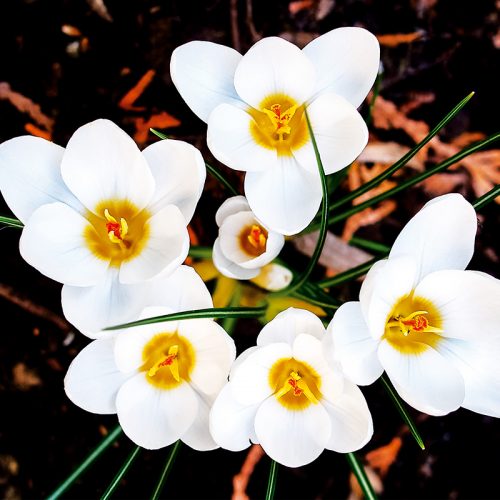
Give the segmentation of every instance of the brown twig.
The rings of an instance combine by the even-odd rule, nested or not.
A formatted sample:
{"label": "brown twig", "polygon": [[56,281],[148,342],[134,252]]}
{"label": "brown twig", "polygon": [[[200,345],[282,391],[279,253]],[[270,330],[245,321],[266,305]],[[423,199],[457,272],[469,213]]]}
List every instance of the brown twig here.
{"label": "brown twig", "polygon": [[239,52],[241,52],[241,45],[239,33],[238,22],[238,5],[237,7],[238,0],[230,0],[230,21],[232,41],[233,48]]}
{"label": "brown twig", "polygon": [[233,489],[232,500],[248,500],[248,496],[246,493],[246,488],[256,465],[264,455],[264,451],[260,445],[253,445],[250,449],[239,473],[233,477]]}
{"label": "brown twig", "polygon": [[261,34],[256,30],[255,25],[253,19],[253,5],[252,0],[246,0],[246,23],[252,39],[254,43],[258,41],[262,38]]}

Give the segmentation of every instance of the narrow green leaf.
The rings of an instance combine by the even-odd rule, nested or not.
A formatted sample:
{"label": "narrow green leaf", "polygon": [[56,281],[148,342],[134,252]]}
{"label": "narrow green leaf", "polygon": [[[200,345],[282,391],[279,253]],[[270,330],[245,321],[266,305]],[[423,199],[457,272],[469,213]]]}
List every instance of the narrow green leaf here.
{"label": "narrow green leaf", "polygon": [[407,412],[403,403],[396,391],[389,380],[384,373],[380,378],[381,382],[397,409],[404,421],[408,426],[411,433],[417,443],[422,450],[425,450],[425,445],[423,440],[419,433],[413,420]]}
{"label": "narrow green leaf", "polygon": [[495,199],[496,197],[500,195],[500,184],[497,184],[495,187],[477,199],[472,204],[475,210],[477,211],[479,210]]}
{"label": "narrow green leaf", "polygon": [[321,308],[331,310],[335,310],[339,308],[339,305],[334,303],[322,301],[309,296],[298,291],[296,291],[291,294],[291,296],[299,299]]}
{"label": "narrow green leaf", "polygon": [[353,236],[349,242],[350,245],[385,255],[385,254],[389,253],[390,249],[387,245],[381,243],[368,240],[354,236]]}
{"label": "narrow green leaf", "polygon": [[253,307],[219,308],[202,309],[196,310],[178,312],[166,315],[153,317],[105,328],[106,331],[113,330],[169,321],[202,318],[253,318],[262,316],[265,312],[267,308],[267,304],[262,306]]}
{"label": "narrow green leaf", "polygon": [[275,492],[277,478],[278,468],[278,464],[275,460],[271,460],[269,476],[265,500],[273,500]]}
{"label": "narrow green leaf", "polygon": [[137,457],[139,453],[142,449],[140,446],[136,446],[133,450],[116,475],[102,496],[100,500],[108,500],[118,486],[121,480],[129,469]]}
{"label": "narrow green leaf", "polygon": [[[238,318],[231,317],[227,317],[222,320],[221,325],[224,330],[230,335],[232,335],[238,321]],[[242,289],[241,285],[238,281],[229,304],[229,308],[239,307],[242,293]]]}
{"label": "narrow green leaf", "polygon": [[118,425],[115,429],[104,438],[101,442],[87,457],[72,473],[69,477],[64,480],[47,498],[47,500],[56,500],[86,471],[103,452],[115,442],[122,432],[122,428]]}
{"label": "narrow green leaf", "polygon": [[23,228],[24,226],[22,222],[17,219],[3,216],[0,216],[0,224],[4,224],[6,226],[19,228]]}
{"label": "narrow green leaf", "polygon": [[161,139],[163,140],[168,139],[168,136],[156,130],[157,129],[150,128],[149,130],[155,135]]}
{"label": "narrow green leaf", "polygon": [[207,259],[211,259],[212,257],[212,247],[195,246],[191,246],[189,250],[189,256],[194,257],[192,258]]}
{"label": "narrow green leaf", "polygon": [[324,279],[316,283],[322,288],[328,288],[336,286],[365,275],[368,271],[381,257],[376,258],[362,264],[347,270],[332,277]]}
{"label": "narrow green leaf", "polygon": [[364,495],[367,500],[376,500],[377,496],[366,474],[363,466],[354,453],[347,453],[346,457],[353,473],[355,476],[362,491]]}
{"label": "narrow green leaf", "polygon": [[157,500],[160,496],[164,487],[166,481],[177,456],[182,443],[179,439],[173,446],[167,458],[167,460],[163,469],[156,487],[151,497],[151,500]]}

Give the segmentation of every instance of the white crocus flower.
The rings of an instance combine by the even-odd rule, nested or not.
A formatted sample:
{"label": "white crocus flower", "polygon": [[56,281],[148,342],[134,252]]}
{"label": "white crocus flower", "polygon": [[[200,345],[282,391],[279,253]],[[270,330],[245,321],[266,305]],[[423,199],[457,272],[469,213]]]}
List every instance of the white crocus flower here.
{"label": "white crocus flower", "polygon": [[213,254],[213,262],[217,269],[225,276],[236,279],[250,279],[258,276],[262,268],[276,258],[284,245],[284,235],[270,230],[257,219],[251,210],[244,196],[235,196],[227,200],[221,205],[216,214],[216,222],[219,227],[219,237],[214,241]]}
{"label": "white crocus flower", "polygon": [[485,415],[500,416],[500,281],[482,273],[464,270],[473,254],[477,222],[474,208],[459,194],[448,194],[430,201],[403,229],[393,246],[388,259],[376,263],[369,272],[361,288],[360,301],[346,303],[339,308],[329,326],[326,347],[330,359],[340,360],[347,377],[359,385],[371,384],[385,370],[401,397],[416,409],[432,415],[444,415],[461,406]]}
{"label": "white crocus flower", "polygon": [[108,120],[97,120],[79,128],[70,139],[65,149],[41,138],[25,136],[12,139],[0,145],[0,189],[7,203],[16,216],[25,224],[20,242],[20,251],[26,261],[45,275],[64,284],[61,298],[64,312],[69,321],[85,333],[95,332],[107,326],[127,321],[136,316],[144,306],[141,299],[147,295],[148,280],[171,272],[182,263],[188,252],[189,240],[186,228],[201,194],[206,174],[204,163],[199,151],[187,143],[171,140],[158,141],[141,152],[131,138],[117,126]]}
{"label": "white crocus flower", "polygon": [[[208,424],[209,411],[215,397],[226,382],[230,367],[235,358],[234,342],[218,324],[209,319],[193,319],[152,324],[116,331],[112,337],[93,341],[78,354],[71,364],[65,379],[65,390],[68,396],[75,404],[88,411],[100,414],[116,414],[125,433],[133,442],[147,449],[157,449],[168,445],[180,439],[196,450],[209,450],[217,447],[210,434]],[[170,300],[166,300],[167,307],[147,307],[141,316],[150,317],[198,307],[205,301],[205,307],[211,307],[210,295],[202,281],[192,270],[183,266],[183,293],[171,293]]]}
{"label": "white crocus flower", "polygon": [[361,152],[368,140],[367,127],[356,109],[361,104],[374,82],[379,66],[379,44],[372,34],[362,28],[338,28],[312,41],[302,50],[281,38],[271,37],[260,40],[243,56],[231,48],[208,42],[194,41],[178,47],[172,55],[171,64],[172,79],[182,97],[198,117],[208,123],[207,143],[215,157],[230,168],[246,171],[245,193],[252,210],[260,221],[273,230],[286,235],[297,233],[306,227],[316,214],[321,200],[321,186],[318,168],[305,116],[307,109],[326,173],[333,173],[350,164]]}
{"label": "white crocus flower", "polygon": [[257,345],[241,354],[232,367],[229,383],[224,387],[215,402],[210,415],[210,429],[215,440],[221,447],[234,451],[245,449],[253,442],[260,443],[268,455],[281,464],[292,467],[302,466],[316,459],[325,448],[339,452],[350,452],[360,448],[369,441],[373,433],[372,419],[365,400],[359,388],[344,378],[339,366],[330,366],[324,357],[321,341],[326,333],[322,323],[314,314],[304,310],[291,308],[279,314],[263,328],[257,339]]}

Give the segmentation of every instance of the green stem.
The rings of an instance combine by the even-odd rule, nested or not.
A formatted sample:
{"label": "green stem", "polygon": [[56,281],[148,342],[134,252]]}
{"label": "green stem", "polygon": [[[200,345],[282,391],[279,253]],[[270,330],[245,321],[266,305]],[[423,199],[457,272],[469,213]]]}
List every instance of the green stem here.
{"label": "green stem", "polygon": [[332,277],[324,279],[316,283],[322,288],[327,288],[337,286],[346,282],[357,278],[362,276],[366,274],[369,270],[381,257],[377,257],[362,264],[347,270]]}
{"label": "green stem", "polygon": [[389,380],[384,373],[380,378],[381,382],[397,409],[404,421],[408,426],[411,433],[417,443],[422,450],[425,450],[425,445],[422,438],[419,433],[413,420],[406,410],[403,403],[400,398],[396,391]]}
{"label": "green stem", "polygon": [[472,204],[475,210],[477,211],[479,210],[495,199],[496,197],[500,195],[500,184],[497,184],[495,187],[477,199]]}
{"label": "green stem", "polygon": [[218,169],[213,166],[212,166],[205,162],[206,167],[208,172],[216,179],[234,196],[238,195],[240,194],[236,188],[232,185]]}
{"label": "green stem", "polygon": [[153,317],[105,328],[106,331],[113,330],[169,321],[189,319],[208,318],[253,318],[262,316],[265,312],[267,308],[267,304],[262,306],[254,307],[217,308],[203,309],[178,312],[166,315]]}
{"label": "green stem", "polygon": [[212,257],[212,248],[210,247],[198,246],[191,246],[189,250],[189,256],[194,257],[192,258],[207,259],[211,259]]}
{"label": "green stem", "polygon": [[0,224],[3,224],[10,227],[22,228],[25,226],[24,225],[20,220],[13,218],[2,216],[0,216]]}
{"label": "green stem", "polygon": [[[223,319],[221,323],[222,328],[231,336],[237,324],[238,318],[228,317]],[[239,306],[241,298],[242,292],[242,288],[240,282],[237,282],[236,287],[233,293],[229,306],[231,308]]]}
{"label": "green stem", "polygon": [[376,242],[355,236],[353,236],[348,243],[353,246],[354,246],[374,252],[381,254],[385,254],[389,253],[390,249],[388,246],[378,242]]}
{"label": "green stem", "polygon": [[299,291],[295,291],[290,295],[292,296],[316,306],[326,309],[330,309],[335,310],[339,308],[339,305],[333,303],[327,302],[322,301],[301,293]]}
{"label": "green stem", "polygon": [[278,468],[278,463],[274,460],[271,461],[268,483],[265,500],[273,500],[275,492],[277,478]]}
{"label": "green stem", "polygon": [[94,462],[107,448],[113,444],[122,432],[121,428],[119,425],[109,434],[105,438],[87,457],[73,472],[70,476],[61,483],[47,498],[47,500],[54,500],[59,498]]}
{"label": "green stem", "polygon": [[100,500],[108,500],[118,486],[121,480],[124,476],[137,457],[139,453],[142,449],[140,446],[136,446],[122,466],[102,496]]}
{"label": "green stem", "polygon": [[377,496],[367,476],[363,466],[354,453],[347,453],[346,457],[353,473],[355,476],[361,489],[362,489],[364,495],[367,500],[376,500]]}
{"label": "green stem", "polygon": [[157,500],[160,496],[163,489],[166,481],[173,465],[182,443],[179,439],[173,446],[170,452],[156,487],[151,497],[151,500]]}

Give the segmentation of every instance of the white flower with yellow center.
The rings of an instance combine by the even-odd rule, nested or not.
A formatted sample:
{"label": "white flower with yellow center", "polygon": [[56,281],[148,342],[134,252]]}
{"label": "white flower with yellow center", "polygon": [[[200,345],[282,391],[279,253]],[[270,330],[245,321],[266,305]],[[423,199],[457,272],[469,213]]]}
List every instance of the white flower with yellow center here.
{"label": "white flower with yellow center", "polygon": [[306,227],[316,214],[321,200],[321,186],[318,168],[305,116],[307,110],[327,175],[350,164],[361,152],[369,139],[366,125],[356,109],[362,102],[373,84],[379,67],[379,46],[375,37],[362,28],[340,28],[316,38],[302,50],[281,38],[271,37],[260,40],[243,56],[231,48],[209,42],[193,41],[177,48],[172,55],[171,66],[172,79],[182,97],[198,117],[208,123],[207,143],[215,157],[230,168],[246,171],[245,193],[252,210],[260,221],[273,230],[286,235],[297,233]]}
{"label": "white flower with yellow center", "polygon": [[[152,324],[114,332],[114,336],[93,341],[78,354],[71,364],[65,379],[65,391],[73,403],[90,412],[101,414],[116,414],[125,433],[133,442],[147,449],[157,449],[168,445],[179,439],[197,450],[209,450],[217,447],[210,434],[208,424],[209,411],[215,397],[226,382],[230,367],[235,358],[234,342],[218,324],[209,319],[193,319]],[[190,269],[182,267],[183,277],[178,279],[178,284],[183,284],[183,293],[171,292],[167,307],[148,307],[141,316],[148,317],[179,311],[176,305],[186,309],[198,308],[205,299],[205,307],[210,307],[211,302],[209,293],[200,278]]]}
{"label": "white flower with yellow center", "polygon": [[344,378],[339,366],[330,366],[324,357],[321,342],[326,332],[322,323],[314,314],[304,310],[291,308],[279,314],[263,328],[257,339],[257,345],[242,353],[232,367],[229,383],[224,387],[215,402],[210,414],[210,428],[213,438],[222,448],[237,451],[247,448],[251,442],[260,444],[271,458],[284,465],[292,467],[302,466],[316,459],[325,448],[343,453],[353,451],[365,445],[373,434],[372,419],[365,400],[359,388]]}
{"label": "white flower with yellow center", "polygon": [[62,298],[64,313],[71,322],[85,333],[98,331],[106,326],[127,321],[138,314],[144,306],[140,300],[147,294],[148,280],[173,271],[182,263],[188,252],[189,240],[186,228],[201,194],[206,174],[204,163],[199,151],[187,143],[171,140],[158,141],[141,152],[131,138],[109,120],[97,120],[81,127],[74,133],[65,149],[43,139],[27,136],[12,139],[0,145],[0,189],[9,207],[25,225],[20,242],[20,251],[25,260],[45,275],[64,284]]}
{"label": "white flower with yellow center", "polygon": [[433,415],[447,414],[461,406],[485,415],[500,416],[500,281],[482,273],[464,270],[473,254],[477,222],[474,208],[459,194],[448,194],[432,200],[405,226],[393,245],[388,259],[376,263],[369,272],[361,288],[360,301],[346,303],[339,308],[329,326],[325,345],[329,359],[340,361],[347,376],[358,385],[372,384],[385,370],[401,397],[418,410]]}
{"label": "white flower with yellow center", "polygon": [[219,227],[219,235],[214,244],[213,251],[213,260],[216,267],[222,274],[230,278],[239,279],[249,279],[257,277],[264,266],[268,264],[277,257],[284,244],[284,235],[271,231],[258,220],[251,210],[244,196],[235,196],[225,201],[218,210],[216,214],[216,222]]}

